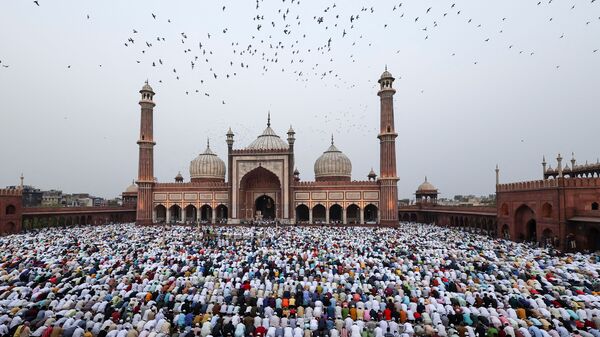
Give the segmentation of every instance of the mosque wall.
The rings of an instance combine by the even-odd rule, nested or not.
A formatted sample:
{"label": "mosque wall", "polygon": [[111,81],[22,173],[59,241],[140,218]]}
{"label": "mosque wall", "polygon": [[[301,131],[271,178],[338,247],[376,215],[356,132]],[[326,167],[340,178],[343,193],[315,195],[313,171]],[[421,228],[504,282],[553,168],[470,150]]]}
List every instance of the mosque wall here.
{"label": "mosque wall", "polygon": [[17,189],[0,189],[0,234],[6,234],[17,233],[21,231],[22,196],[21,190]]}
{"label": "mosque wall", "polygon": [[498,230],[499,236],[518,241],[536,241],[542,243],[550,243],[563,249],[591,249],[600,246],[600,235],[600,212],[597,208],[600,201],[600,178],[558,178],[539,181],[506,184],[498,185],[497,192]]}

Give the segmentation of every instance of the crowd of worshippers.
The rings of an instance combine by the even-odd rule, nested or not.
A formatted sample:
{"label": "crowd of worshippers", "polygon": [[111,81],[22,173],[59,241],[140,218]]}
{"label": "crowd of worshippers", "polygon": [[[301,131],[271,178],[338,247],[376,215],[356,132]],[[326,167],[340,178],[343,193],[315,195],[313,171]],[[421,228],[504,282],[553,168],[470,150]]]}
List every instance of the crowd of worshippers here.
{"label": "crowd of worshippers", "polygon": [[449,337],[564,337],[569,336],[600,337],[600,261],[597,255],[561,252],[436,226],[410,223],[397,228],[325,227],[214,227],[155,226],[141,227],[130,224],[45,229],[0,238],[0,336],[21,337],[151,337],[160,336],[195,337],[410,337],[414,336]]}

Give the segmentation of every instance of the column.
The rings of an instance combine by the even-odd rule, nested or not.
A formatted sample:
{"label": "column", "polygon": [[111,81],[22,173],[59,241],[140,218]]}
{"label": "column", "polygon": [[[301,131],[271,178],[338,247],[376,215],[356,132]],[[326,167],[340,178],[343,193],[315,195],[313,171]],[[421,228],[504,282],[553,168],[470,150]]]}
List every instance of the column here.
{"label": "column", "polygon": [[309,208],[309,224],[312,224],[313,222],[313,209],[311,208]]}
{"label": "column", "polygon": [[325,216],[326,215],[325,221],[328,225],[329,223],[329,209],[330,208],[326,207],[326,212]]}
{"label": "column", "polygon": [[157,209],[153,208],[152,213],[152,223],[156,223],[156,210]]}
{"label": "column", "polygon": [[342,208],[342,222],[343,224],[347,224],[347,215],[346,208]]}
{"label": "column", "polygon": [[212,221],[210,222],[215,223],[216,223],[216,217],[217,213],[216,211],[216,207],[213,207],[212,210]]}
{"label": "column", "polygon": [[377,223],[378,223],[382,222],[379,220],[381,220],[380,215],[380,208],[378,208],[377,211]]}
{"label": "column", "polygon": [[199,223],[201,219],[201,210],[199,205],[195,205],[197,206],[196,209],[196,222],[198,222]]}
{"label": "column", "polygon": [[170,223],[170,209],[168,206],[166,209],[166,218],[165,222],[168,223]]}
{"label": "column", "polygon": [[359,213],[360,217],[360,224],[364,224],[364,209],[365,208],[359,210],[360,215]]}

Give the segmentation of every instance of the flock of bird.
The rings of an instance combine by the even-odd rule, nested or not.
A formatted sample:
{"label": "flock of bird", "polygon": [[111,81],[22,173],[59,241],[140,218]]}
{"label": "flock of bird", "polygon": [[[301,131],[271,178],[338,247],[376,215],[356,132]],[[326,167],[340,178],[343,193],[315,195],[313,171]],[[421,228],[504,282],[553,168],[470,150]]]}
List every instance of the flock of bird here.
{"label": "flock of bird", "polygon": [[[381,48],[373,35],[374,28],[365,26],[377,21],[380,26],[377,30],[382,32],[398,29],[398,22],[405,23],[425,41],[429,42],[438,30],[442,29],[451,17],[460,19],[464,25],[483,32],[480,43],[493,43],[510,25],[511,17],[498,16],[496,22],[482,21],[478,18],[470,16],[458,0],[436,2],[432,5],[385,1],[373,6],[364,6],[343,2],[330,2],[318,5],[298,0],[275,0],[266,3],[262,0],[256,0],[254,11],[247,13],[249,23],[241,28],[245,33],[244,39],[238,34],[230,38],[231,22],[224,22],[223,27],[214,27],[208,31],[183,31],[177,29],[178,19],[157,12],[147,11],[148,25],[171,25],[167,31],[179,31],[175,36],[171,33],[157,34],[139,27],[131,27],[128,32],[123,32],[122,48],[135,59],[135,63],[147,67],[150,75],[156,70],[153,82],[161,84],[171,81],[179,81],[194,74],[196,80],[190,82],[184,95],[198,95],[225,104],[228,98],[225,93],[212,92],[211,83],[231,80],[252,69],[265,76],[273,72],[288,74],[289,78],[307,85],[311,81],[324,81],[336,88],[352,89],[357,86],[344,74],[338,73],[336,65],[340,60],[353,63],[360,59],[362,51]],[[504,47],[519,54],[533,56],[537,52],[511,42]],[[224,1],[217,10],[226,15],[237,3]],[[598,0],[572,0],[570,11],[576,11],[579,3],[588,2],[594,5]],[[534,1],[537,7],[554,6],[555,0]],[[600,24],[600,16],[581,23],[582,27]],[[35,0],[32,5],[41,9],[52,3],[42,0]],[[85,13],[85,19],[93,23],[94,13]],[[169,59],[173,52],[181,54],[177,60]],[[9,68],[7,61],[0,59],[0,65],[4,68]],[[475,67],[480,62],[474,54],[472,62]],[[546,24],[551,24],[555,18],[548,16]],[[239,31],[241,23],[236,22],[235,29]],[[325,123],[337,123],[334,117]],[[383,12],[386,19],[376,19]],[[227,41],[228,48],[222,48],[223,41]],[[567,39],[564,33],[556,39]],[[591,48],[590,52],[597,53],[599,49]],[[454,56],[456,52],[448,50],[448,54]],[[66,69],[72,69],[71,64],[65,64]],[[375,19],[363,24],[366,18]],[[165,48],[171,52],[162,55]]]}
{"label": "flock of bird", "polygon": [[[123,42],[123,46],[139,56],[135,63],[140,64],[144,62],[154,68],[164,67],[171,70],[171,78],[158,79],[159,84],[171,79],[178,80],[191,71],[204,72],[199,87],[186,90],[187,95],[195,93],[210,97],[208,81],[215,80],[231,79],[251,67],[260,69],[262,75],[275,71],[288,72],[295,80],[307,82],[313,79],[339,78],[341,74],[336,73],[335,60],[346,57],[355,63],[361,48],[373,47],[373,43],[366,41],[369,37],[363,34],[361,23],[365,17],[377,15],[381,12],[395,12],[394,20],[408,20],[414,22],[414,29],[421,32],[424,40],[428,40],[435,31],[444,25],[444,20],[452,16],[462,16],[464,22],[476,29],[484,27],[484,23],[476,23],[477,19],[467,15],[456,2],[438,3],[433,6],[424,5],[419,9],[404,10],[407,6],[402,2],[388,3],[377,7],[369,6],[352,9],[350,4],[332,2],[315,11],[307,17],[301,6],[316,6],[296,0],[282,0],[274,13],[271,9],[263,9],[264,0],[256,0],[255,13],[248,13],[255,27],[244,27],[248,34],[245,41],[231,40],[230,50],[215,49],[211,45],[213,40],[227,40],[229,28],[215,28],[209,32],[182,32],[176,36],[150,36],[134,26]],[[178,49],[186,56],[186,62],[175,65],[152,51],[159,44]],[[357,52],[349,55],[338,55],[335,48],[345,39],[350,39]],[[175,25],[177,20],[164,17],[159,13],[148,12],[148,20]],[[216,69],[215,59],[228,59],[229,69]],[[510,44],[507,49],[518,49],[518,53],[532,56],[536,53]],[[537,6],[551,6],[555,0],[537,1]],[[224,4],[219,8],[223,12],[230,11],[233,4]],[[394,22],[381,22],[382,29],[391,29]],[[36,0],[32,3],[38,7],[46,6],[46,1]],[[503,25],[511,20],[502,16],[498,21]],[[493,41],[493,36],[486,36],[482,42]],[[10,66],[0,60],[0,64],[6,69]],[[570,9],[575,11],[577,4],[573,3]],[[501,28],[496,33],[501,35],[505,29]],[[583,24],[589,25],[593,22],[589,20]],[[91,20],[90,14],[86,14],[86,19]],[[554,18],[549,16],[548,22],[552,22]],[[311,33],[315,28],[319,35]],[[598,0],[583,0],[594,3]],[[566,38],[563,33],[558,39]],[[475,57],[473,64],[479,63]],[[591,51],[597,54],[598,48]],[[346,83],[348,88],[353,85]]]}

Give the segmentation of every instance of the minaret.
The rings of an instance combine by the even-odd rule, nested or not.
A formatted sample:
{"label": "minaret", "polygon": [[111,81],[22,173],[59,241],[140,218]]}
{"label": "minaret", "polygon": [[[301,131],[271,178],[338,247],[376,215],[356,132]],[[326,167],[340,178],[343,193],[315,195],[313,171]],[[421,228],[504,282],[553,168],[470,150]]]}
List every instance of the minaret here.
{"label": "minaret", "polygon": [[147,80],[140,92],[141,96],[139,103],[141,107],[141,113],[140,134],[138,142],[139,148],[138,178],[137,182],[138,188],[136,219],[137,225],[151,225],[153,222],[152,213],[153,215],[152,204],[152,191],[154,183],[153,160],[153,149],[156,144],[153,139],[153,109],[155,106],[153,99],[154,93]]}
{"label": "minaret", "polygon": [[24,188],[24,178],[23,173],[21,173],[20,180],[20,189],[23,190]]}
{"label": "minaret", "polygon": [[[226,141],[228,149],[228,153],[227,176],[227,181],[229,193],[228,202],[229,212],[233,212],[235,206],[234,206],[232,202],[233,200],[232,196],[233,196],[232,174],[233,170],[233,154],[234,134],[230,126],[226,134]],[[232,213],[229,213],[229,219]]]}
{"label": "minaret", "polygon": [[[295,182],[294,169],[295,165],[294,150],[295,136],[295,132],[291,124],[287,133],[288,137],[287,139],[289,147],[288,160],[288,181],[290,185]],[[296,217],[294,203],[294,193],[292,189],[289,189],[288,199],[289,203],[290,216],[289,217],[292,223],[295,223]]]}
{"label": "minaret", "polygon": [[562,159],[563,159],[559,152],[557,159],[557,165],[558,178],[563,178],[563,174]]}
{"label": "minaret", "polygon": [[499,168],[497,163],[496,166],[495,170],[496,176],[496,185],[497,187],[500,183],[499,174]]}
{"label": "minaret", "polygon": [[396,91],[392,86],[394,78],[387,70],[387,66],[379,80],[380,88],[378,95],[380,98],[380,132],[378,136],[380,143],[380,175],[379,179],[380,187],[380,213],[379,220],[381,225],[388,226],[396,226],[399,224],[398,219],[398,195],[397,184],[398,180],[396,168],[396,161],[395,140],[397,137],[394,127],[393,97]]}
{"label": "minaret", "polygon": [[546,171],[547,163],[545,157],[545,156],[544,154],[542,163],[543,169],[543,175],[542,177],[545,181],[546,179],[546,174],[545,176],[547,169]]}

